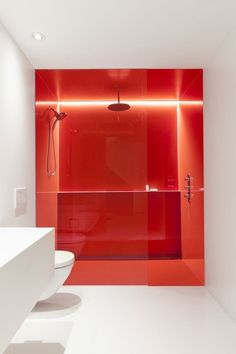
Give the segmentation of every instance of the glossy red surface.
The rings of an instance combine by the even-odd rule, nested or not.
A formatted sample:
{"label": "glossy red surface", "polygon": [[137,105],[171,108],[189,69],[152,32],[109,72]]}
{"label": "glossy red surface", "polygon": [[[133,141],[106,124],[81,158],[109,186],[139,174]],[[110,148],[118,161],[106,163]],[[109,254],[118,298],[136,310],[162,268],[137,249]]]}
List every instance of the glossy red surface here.
{"label": "glossy red surface", "polygon": [[193,190],[198,191],[203,187],[203,106],[180,106],[178,110],[178,115],[179,135],[178,139],[179,153],[179,167],[180,189],[184,190],[185,184],[186,186],[185,178],[188,172],[193,177],[192,184]]}
{"label": "glossy red surface", "polygon": [[[177,99],[191,101],[202,100],[202,70],[163,69],[155,70],[135,69],[121,70],[36,70],[36,137],[37,183],[37,226],[56,226],[56,248],[70,250],[75,253],[77,260],[67,284],[138,284],[161,285],[199,285],[204,283],[203,217],[203,151],[202,106],[193,104],[156,106],[148,107],[143,104],[139,106],[131,106],[130,110],[123,112],[112,112],[104,105],[85,106],[63,105],[63,101],[88,101],[117,100],[117,87],[120,91],[121,100],[164,100]],[[55,101],[54,109],[67,112],[68,117],[59,123],[55,132],[55,141],[58,169],[54,176],[48,177],[46,172],[48,133],[48,114],[44,114],[48,104],[41,101]],[[191,203],[184,197],[186,184],[185,177],[189,172],[194,178]],[[146,192],[146,187],[158,190]]]}
{"label": "glossy red surface", "polygon": [[37,101],[49,101],[55,99],[59,101],[94,100],[107,100],[111,99],[117,102],[117,90],[119,87],[121,101],[129,99],[141,100],[146,99],[181,99],[202,100],[202,84],[199,80],[202,76],[202,69],[105,69],[99,70],[95,69],[85,70],[79,70],[36,70],[37,82],[36,80]]}
{"label": "glossy red surface", "polygon": [[152,107],[147,109],[146,110],[147,121],[146,144],[145,151],[147,155],[147,184],[152,188],[156,188],[159,190],[178,190],[178,157],[177,134],[177,122],[176,107]]}
{"label": "glossy red surface", "polygon": [[76,255],[76,259],[142,259],[157,258],[162,259],[179,258],[181,254],[180,208],[180,194],[177,192],[172,193],[140,192],[97,192],[95,193],[59,193],[58,198],[58,248],[72,251]]}
{"label": "glossy red surface", "polygon": [[[52,116],[52,113],[48,111],[48,104],[39,105],[41,106],[36,105],[36,189],[37,193],[42,192],[42,193],[49,192],[57,192],[59,189],[59,171],[57,171],[55,175],[49,177],[47,173],[47,158],[48,140],[48,136],[49,120]],[[57,165],[59,165],[59,125],[57,125],[54,136],[55,138],[55,146],[57,161]],[[58,109],[57,105],[53,104],[55,105],[51,105],[54,109]]]}
{"label": "glossy red surface", "polygon": [[129,111],[118,114],[110,111],[103,107],[66,107],[69,118],[64,120],[60,123],[60,191],[144,191],[148,185],[159,190],[178,190],[177,129],[176,107],[133,107]]}
{"label": "glossy red surface", "polygon": [[[181,211],[182,249],[183,257],[187,260],[204,260],[204,240],[203,236],[204,232],[204,216],[203,211],[204,207],[203,176],[203,107],[198,107],[182,106],[178,112],[179,136],[179,169],[181,196]],[[186,203],[186,199],[184,196],[186,193],[186,183],[185,178],[188,173],[191,177],[191,201]]]}
{"label": "glossy red surface", "polygon": [[60,123],[60,191],[103,191],[144,190],[147,183],[147,124],[145,113],[138,108],[118,114],[110,111],[106,108],[102,107],[87,107],[83,108],[79,107],[66,107],[68,115],[71,119],[66,119]]}

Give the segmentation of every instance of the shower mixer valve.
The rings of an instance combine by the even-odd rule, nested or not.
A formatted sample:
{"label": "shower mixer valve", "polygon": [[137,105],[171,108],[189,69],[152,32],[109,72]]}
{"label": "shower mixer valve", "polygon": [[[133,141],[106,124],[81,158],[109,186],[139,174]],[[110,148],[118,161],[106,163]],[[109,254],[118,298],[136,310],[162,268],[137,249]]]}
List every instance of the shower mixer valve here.
{"label": "shower mixer valve", "polygon": [[192,187],[193,189],[192,183],[193,177],[188,173],[185,178],[186,184],[188,184],[184,187],[186,191],[186,192],[184,196],[187,200],[190,203],[193,196],[192,192],[191,194]]}

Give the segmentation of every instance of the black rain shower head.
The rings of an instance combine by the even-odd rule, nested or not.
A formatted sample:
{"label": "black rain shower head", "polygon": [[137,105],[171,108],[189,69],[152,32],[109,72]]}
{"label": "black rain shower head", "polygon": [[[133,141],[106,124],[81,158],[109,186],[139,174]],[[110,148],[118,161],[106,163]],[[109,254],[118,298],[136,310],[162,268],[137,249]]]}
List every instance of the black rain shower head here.
{"label": "black rain shower head", "polygon": [[120,112],[122,111],[126,111],[130,109],[130,105],[126,103],[122,103],[120,102],[120,98],[119,89],[118,92],[118,101],[117,103],[113,103],[108,106],[107,108],[112,111]]}
{"label": "black rain shower head", "polygon": [[109,110],[114,111],[125,111],[130,109],[130,105],[125,103],[123,103],[117,102],[119,103],[114,103],[109,105],[108,108]]}

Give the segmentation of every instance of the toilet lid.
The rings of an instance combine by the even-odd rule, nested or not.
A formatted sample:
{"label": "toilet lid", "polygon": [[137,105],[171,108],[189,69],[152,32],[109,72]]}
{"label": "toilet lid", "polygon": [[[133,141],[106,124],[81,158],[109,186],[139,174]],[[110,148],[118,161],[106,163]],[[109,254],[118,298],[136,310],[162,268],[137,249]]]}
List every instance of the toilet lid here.
{"label": "toilet lid", "polygon": [[73,253],[68,251],[62,251],[58,250],[56,251],[55,252],[55,268],[60,268],[73,264],[75,258]]}

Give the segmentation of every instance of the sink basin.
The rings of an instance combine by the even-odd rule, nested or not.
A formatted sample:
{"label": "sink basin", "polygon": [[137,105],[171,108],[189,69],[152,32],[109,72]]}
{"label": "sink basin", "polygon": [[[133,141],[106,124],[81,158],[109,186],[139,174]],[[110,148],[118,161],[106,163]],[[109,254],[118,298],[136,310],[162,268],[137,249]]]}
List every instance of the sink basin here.
{"label": "sink basin", "polygon": [[28,315],[38,300],[41,294],[53,277],[54,273],[54,229],[50,228],[0,228],[0,315],[0,353],[2,353],[24,320]]}

